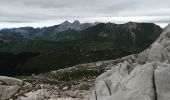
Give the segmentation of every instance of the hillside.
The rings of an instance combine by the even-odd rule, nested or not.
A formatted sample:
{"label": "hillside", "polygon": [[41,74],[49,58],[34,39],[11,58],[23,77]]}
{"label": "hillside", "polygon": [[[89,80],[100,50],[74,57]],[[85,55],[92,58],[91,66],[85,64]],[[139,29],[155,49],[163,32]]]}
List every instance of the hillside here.
{"label": "hillside", "polygon": [[[65,22],[58,26],[56,30],[58,30],[58,27],[64,25],[66,29],[53,36],[53,39],[45,39],[41,36],[36,38],[28,38],[20,36],[21,32],[24,32],[21,34],[28,34],[24,31],[16,31],[20,33],[15,33],[15,37],[14,35],[9,35],[13,33],[7,33],[8,35],[14,37],[8,42],[0,44],[0,52],[4,53],[4,56],[0,58],[0,59],[4,59],[6,53],[16,56],[5,60],[4,62],[0,62],[1,68],[0,75],[16,75],[21,74],[21,75],[25,74],[25,75],[29,74],[38,73],[59,69],[78,64],[92,62],[97,61],[114,59],[129,55],[130,54],[138,53],[148,47],[159,36],[162,31],[160,27],[154,24],[150,23],[137,23],[131,22],[123,24],[101,23],[87,27],[84,29],[77,29],[76,27],[83,25],[77,22],[71,23]],[[73,28],[67,28],[74,24],[77,25]],[[23,54],[28,56],[23,57],[17,56]],[[46,31],[51,28],[47,26]],[[6,72],[10,69],[10,72]],[[25,29],[30,29],[29,27]],[[41,30],[43,29],[38,29]]]}

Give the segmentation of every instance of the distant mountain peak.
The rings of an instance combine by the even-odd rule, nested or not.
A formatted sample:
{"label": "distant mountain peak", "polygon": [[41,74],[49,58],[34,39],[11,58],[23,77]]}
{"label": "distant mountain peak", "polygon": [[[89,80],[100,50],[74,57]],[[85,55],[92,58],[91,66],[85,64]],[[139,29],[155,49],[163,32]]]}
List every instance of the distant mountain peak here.
{"label": "distant mountain peak", "polygon": [[80,23],[80,21],[76,20],[72,23],[75,24],[79,25]]}
{"label": "distant mountain peak", "polygon": [[91,26],[93,26],[93,24],[91,23],[80,23],[80,21],[76,20],[72,23],[71,23],[68,21],[66,21],[59,25],[59,27],[57,27],[56,32],[57,33],[58,32],[62,32],[70,29],[73,30],[80,31],[85,29]]}
{"label": "distant mountain peak", "polygon": [[65,22],[61,23],[61,25],[66,24],[72,24],[68,21],[63,21]]}
{"label": "distant mountain peak", "polygon": [[170,29],[170,24],[169,24],[164,28],[166,29]]}

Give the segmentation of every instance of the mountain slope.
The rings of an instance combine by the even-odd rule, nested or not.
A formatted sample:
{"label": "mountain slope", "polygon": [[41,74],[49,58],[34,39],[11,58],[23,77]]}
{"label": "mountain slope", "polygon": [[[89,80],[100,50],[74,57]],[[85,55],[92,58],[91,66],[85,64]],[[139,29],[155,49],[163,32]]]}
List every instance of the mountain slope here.
{"label": "mountain slope", "polygon": [[[131,22],[123,24],[102,23],[92,26],[86,29],[77,31],[72,29],[67,30],[62,32],[55,36],[54,35],[52,40],[34,39],[28,39],[22,38],[17,40],[17,39],[11,41],[0,45],[0,51],[3,52],[14,53],[16,54],[24,52],[35,53],[39,55],[31,57],[23,62],[22,63],[18,62],[12,66],[7,64],[2,66],[0,73],[5,73],[4,69],[12,68],[10,75],[22,74],[26,74],[39,73],[57,69],[64,68],[68,66],[72,66],[78,64],[92,62],[96,61],[114,59],[119,58],[127,55],[137,53],[143,50],[149,46],[159,36],[162,31],[160,27],[154,24],[150,23],[136,23]],[[7,63],[16,62],[14,58],[13,60]],[[76,22],[72,24],[80,24]]]}
{"label": "mountain slope", "polygon": [[108,72],[106,72],[99,76],[96,80],[95,86],[95,90],[92,93],[88,99],[89,100],[141,100],[169,100],[170,98],[169,94],[170,92],[169,85],[170,79],[169,75],[170,65],[170,55],[169,48],[170,44],[169,43],[170,39],[169,35],[170,31],[170,25],[168,25],[164,30],[160,37],[147,49],[138,55],[138,56],[135,61],[131,59],[129,59],[112,67],[112,69]]}
{"label": "mountain slope", "polygon": [[[119,24],[107,23],[108,24],[101,23],[80,31],[69,29],[60,33],[52,38],[51,40],[37,39],[31,39],[31,40],[19,37],[13,41],[8,43],[4,46],[1,46],[0,51],[5,51],[16,52],[22,52],[28,50],[26,49],[34,51],[34,49],[36,46],[39,47],[40,51],[43,51],[44,48],[42,44],[46,44],[47,43],[46,47],[49,48],[55,48],[55,46],[58,47],[58,45],[70,46],[74,46],[79,47],[83,49],[92,49],[90,50],[99,49],[120,48],[133,48],[140,48],[142,49],[147,47],[159,36],[162,31],[162,29],[158,26],[151,23],[136,23],[131,22],[123,24]],[[51,30],[47,30],[51,28],[50,26],[46,31],[50,33],[49,34],[45,34],[50,36]],[[53,44],[55,45],[48,46],[47,46],[49,44]],[[14,48],[17,50],[13,51],[12,51],[13,49]],[[25,45],[26,44],[30,44],[30,46]],[[26,46],[23,48],[21,46]],[[32,33],[33,34],[36,36],[36,34]],[[31,46],[32,44],[34,47]],[[35,50],[36,51],[38,52],[38,50]],[[8,34],[10,33],[5,33]]]}

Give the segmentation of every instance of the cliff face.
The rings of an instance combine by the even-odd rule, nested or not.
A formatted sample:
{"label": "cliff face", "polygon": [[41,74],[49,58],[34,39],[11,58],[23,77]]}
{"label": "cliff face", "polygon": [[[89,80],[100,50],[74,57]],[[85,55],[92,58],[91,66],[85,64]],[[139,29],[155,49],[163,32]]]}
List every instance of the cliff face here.
{"label": "cliff face", "polygon": [[88,100],[170,100],[170,25],[168,25],[164,30],[160,37],[147,49],[141,53],[134,59],[130,59],[114,66],[112,68],[109,72],[106,72],[101,75],[96,79],[95,88],[94,90],[89,97]]}

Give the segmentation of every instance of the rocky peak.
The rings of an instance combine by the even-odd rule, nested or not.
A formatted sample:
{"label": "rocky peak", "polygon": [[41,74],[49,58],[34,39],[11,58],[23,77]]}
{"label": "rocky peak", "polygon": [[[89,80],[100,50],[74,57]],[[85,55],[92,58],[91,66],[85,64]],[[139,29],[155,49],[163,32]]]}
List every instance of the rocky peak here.
{"label": "rocky peak", "polygon": [[139,24],[134,22],[127,22],[129,23],[125,23],[124,26],[125,28],[126,26],[128,30],[131,30],[136,29]]}
{"label": "rocky peak", "polygon": [[70,24],[70,22],[68,21],[65,21],[59,25],[63,25]]}
{"label": "rocky peak", "polygon": [[166,27],[166,28],[170,29],[170,25],[169,23]]}
{"label": "rocky peak", "polygon": [[170,24],[168,24],[164,29],[164,34],[169,32],[170,30]]}
{"label": "rocky peak", "polygon": [[74,30],[79,31],[83,30],[93,25],[93,24],[88,23],[84,23],[82,24],[77,20],[76,20],[72,23],[71,23],[67,21],[66,21],[59,25],[59,27],[57,27],[56,32],[60,32],[65,31],[70,29]]}
{"label": "rocky peak", "polygon": [[117,25],[118,27],[118,24],[116,24],[109,22],[110,23],[106,23],[106,28],[116,28]]}
{"label": "rocky peak", "polygon": [[20,33],[25,34],[29,33],[27,30],[19,28],[15,28],[17,29],[13,29],[12,32],[16,33]]}
{"label": "rocky peak", "polygon": [[65,21],[58,26],[62,27],[66,27],[71,25],[72,24],[68,21]]}
{"label": "rocky peak", "polygon": [[76,20],[72,23],[76,25],[80,25],[80,22],[77,20]]}

